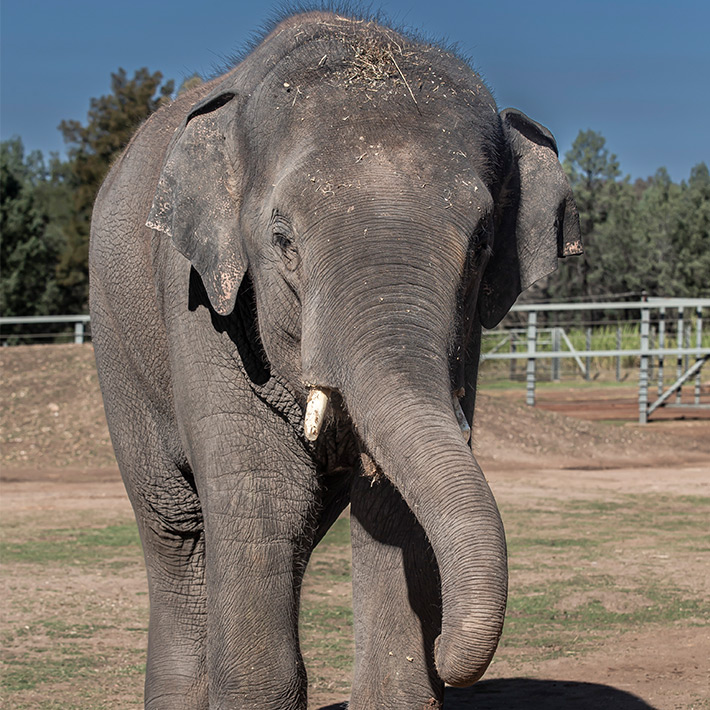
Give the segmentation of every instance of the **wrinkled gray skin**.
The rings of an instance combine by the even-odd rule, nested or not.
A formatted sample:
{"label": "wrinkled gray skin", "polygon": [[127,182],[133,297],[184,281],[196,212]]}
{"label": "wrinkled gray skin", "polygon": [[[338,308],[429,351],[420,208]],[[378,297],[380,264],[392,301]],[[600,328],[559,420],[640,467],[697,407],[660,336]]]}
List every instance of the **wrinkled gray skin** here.
{"label": "wrinkled gray skin", "polygon": [[[177,99],[147,120],[105,181],[96,203],[91,244],[91,312],[99,374],[114,447],[140,529],[149,578],[151,605],[146,690],[146,708],[306,708],[306,682],[297,629],[300,584],[311,550],[349,501],[351,506],[356,657],[351,705],[352,709],[441,707],[444,681],[460,687],[475,682],[488,666],[501,633],[507,594],[506,550],[502,522],[483,475],[455,420],[451,391],[465,389],[462,407],[472,420],[481,325],[494,326],[524,287],[555,269],[558,257],[580,251],[576,211],[549,132],[517,111],[499,112],[481,80],[458,58],[373,24],[320,12],[289,17],[230,73]],[[311,385],[333,390],[333,405],[321,437],[313,444],[303,436],[304,403]]]}

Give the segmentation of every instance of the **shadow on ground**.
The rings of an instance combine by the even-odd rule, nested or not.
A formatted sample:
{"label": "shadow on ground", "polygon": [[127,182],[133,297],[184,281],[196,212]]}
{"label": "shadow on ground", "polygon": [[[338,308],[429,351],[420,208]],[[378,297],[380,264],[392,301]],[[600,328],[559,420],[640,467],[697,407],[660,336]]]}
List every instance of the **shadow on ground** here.
{"label": "shadow on ground", "polygon": [[[572,707],[576,710],[597,710],[602,707],[613,708],[617,710],[656,710],[652,706],[633,694],[606,685],[558,680],[541,680],[522,678],[485,680],[468,689],[447,688],[445,694],[445,710],[515,710],[522,707],[528,710],[567,710]],[[338,704],[320,708],[320,710],[345,710],[347,704]]]}

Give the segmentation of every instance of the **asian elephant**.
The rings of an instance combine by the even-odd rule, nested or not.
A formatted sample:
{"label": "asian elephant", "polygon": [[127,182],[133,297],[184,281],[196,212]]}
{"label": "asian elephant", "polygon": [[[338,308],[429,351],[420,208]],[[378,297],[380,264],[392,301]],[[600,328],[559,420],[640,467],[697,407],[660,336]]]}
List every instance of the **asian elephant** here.
{"label": "asian elephant", "polygon": [[437,708],[443,704],[443,683],[465,687],[484,674],[501,635],[507,592],[506,545],[497,506],[462,430],[472,423],[481,330],[499,322],[523,288],[556,269],[558,257],[580,252],[577,211],[550,132],[515,109],[499,112],[483,82],[461,59],[440,47],[412,39],[371,20],[315,11],[286,17],[231,71],[164,106],[143,124],[104,182],[94,208],[90,256],[92,330],[101,385],[114,448],[141,534],[149,580],[150,610],[145,708],[293,709],[306,707],[306,678],[298,638],[299,590],[312,549],[350,503],[356,655],[350,708]]}

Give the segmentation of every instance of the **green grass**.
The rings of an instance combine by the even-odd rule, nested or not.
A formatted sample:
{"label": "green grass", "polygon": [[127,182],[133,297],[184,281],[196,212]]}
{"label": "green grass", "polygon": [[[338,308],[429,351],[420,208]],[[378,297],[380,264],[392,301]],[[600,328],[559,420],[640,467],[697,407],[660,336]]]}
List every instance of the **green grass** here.
{"label": "green grass", "polygon": [[[534,525],[538,532],[548,527],[552,533],[549,539],[542,536],[533,539],[554,540],[560,525],[560,518],[564,518],[567,525],[574,526],[578,531],[585,525],[585,539],[600,543],[614,539],[619,540],[624,533],[639,533],[645,535],[653,535],[655,531],[668,532],[701,531],[710,510],[710,499],[703,496],[676,496],[650,493],[646,494],[627,494],[616,496],[616,500],[602,501],[595,499],[582,499],[542,506],[502,506],[507,531],[515,544],[524,544],[530,527]],[[569,540],[581,540],[578,535],[562,538]],[[579,476],[585,475],[585,471],[580,471]],[[579,542],[584,545],[591,543]]]}
{"label": "green grass", "polygon": [[317,547],[318,551],[332,547],[342,547],[350,545],[350,522],[348,517],[341,517],[333,524]]}
{"label": "green grass", "polygon": [[96,659],[94,655],[80,650],[75,647],[57,644],[50,649],[34,649],[34,653],[6,653],[4,659],[6,666],[2,676],[2,687],[9,691],[31,690],[43,683],[53,683],[72,680],[73,681],[85,679],[89,677],[96,663]]}
{"label": "green grass", "polygon": [[[628,379],[618,382],[614,380],[593,380],[575,379],[572,384],[570,380],[570,375],[574,376],[576,374],[581,376],[578,369],[576,373],[563,371],[564,380],[558,381],[551,381],[539,378],[546,376],[544,372],[541,376],[539,372],[536,377],[535,389],[539,388],[553,390],[566,390],[573,386],[575,390],[594,389],[592,390],[635,387],[637,383],[635,378]],[[501,369],[499,362],[493,367],[494,363],[487,362],[482,364],[479,376],[479,390],[505,391],[518,389],[524,391],[527,386],[523,371],[522,379],[498,379],[502,376],[507,377],[508,368]]]}
{"label": "green grass", "polygon": [[300,611],[299,624],[302,650],[308,669],[310,687],[314,689],[326,687],[347,693],[348,687],[353,660],[353,617],[350,590],[351,574],[350,551],[350,523],[348,518],[340,518],[331,528],[313,553],[304,582],[304,592]]}
{"label": "green grass", "polygon": [[556,548],[560,549],[586,547],[595,547],[601,544],[600,540],[588,538],[563,538],[557,537],[541,538],[516,538],[513,542],[515,548],[536,547]]}
{"label": "green grass", "polygon": [[[0,542],[0,558],[4,563],[47,564],[63,564],[92,565],[119,556],[129,555],[135,560],[141,553],[140,542],[136,525],[132,523],[107,526],[103,528],[82,530],[54,529],[43,531],[40,537],[20,542]],[[129,563],[118,561],[117,566]]]}
{"label": "green grass", "polygon": [[25,624],[14,629],[5,629],[2,636],[4,643],[9,644],[24,638],[34,638],[43,635],[50,639],[77,639],[92,638],[98,631],[112,627],[103,624],[81,623],[82,624],[71,623],[61,618],[57,617],[38,621],[30,625]]}
{"label": "green grass", "polygon": [[[545,657],[553,657],[561,652],[579,652],[589,648],[603,638],[615,633],[655,624],[669,625],[680,621],[697,625],[706,613],[707,602],[693,597],[686,591],[670,585],[660,585],[650,582],[636,586],[620,587],[604,575],[585,575],[568,580],[518,589],[510,596],[501,646],[521,650],[525,655],[530,648],[548,647],[550,651]],[[607,592],[614,592],[613,600],[642,599],[637,608],[627,611],[619,611],[604,605]],[[564,607],[564,600],[576,595],[586,596],[588,600],[569,609]]]}
{"label": "green grass", "polygon": [[[139,688],[145,671],[143,641],[137,643],[138,648],[114,647],[128,628],[139,629],[143,637],[147,631],[147,610],[144,603],[122,605],[116,601],[121,592],[121,576],[132,567],[140,573],[142,554],[135,522],[72,530],[65,527],[42,530],[31,524],[24,528],[4,526],[0,555],[9,589],[4,603],[14,624],[5,624],[2,637],[2,676],[3,700],[19,710],[85,707],[106,708],[113,707],[108,688],[121,688],[130,677],[131,687]],[[92,578],[115,577],[116,596],[100,597],[91,589],[85,596],[78,592],[86,575]],[[13,581],[13,569],[17,572],[19,582]],[[64,591],[65,580],[70,583]]]}
{"label": "green grass", "polygon": [[[5,666],[0,683],[0,687],[9,692],[33,690],[43,685],[71,682],[79,687],[84,683],[90,684],[98,673],[111,677],[142,677],[145,672],[145,664],[136,662],[116,664],[113,659],[117,649],[105,648],[98,654],[69,643],[54,644],[49,648],[34,648],[29,652],[5,652],[3,659]],[[42,709],[55,707],[50,703],[41,705]],[[40,707],[38,704],[26,707]],[[12,707],[22,707],[20,704]]]}
{"label": "green grass", "polygon": [[316,557],[311,562],[309,566],[309,575],[320,583],[339,583],[337,582],[349,583],[351,578],[351,567],[349,559],[320,559]]}

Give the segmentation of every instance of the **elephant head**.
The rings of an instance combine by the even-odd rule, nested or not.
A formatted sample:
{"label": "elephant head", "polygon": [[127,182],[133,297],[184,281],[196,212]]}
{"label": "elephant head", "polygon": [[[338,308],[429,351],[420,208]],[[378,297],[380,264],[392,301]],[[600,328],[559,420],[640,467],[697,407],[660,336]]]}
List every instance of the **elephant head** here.
{"label": "elephant head", "polygon": [[[363,448],[397,488],[422,525],[435,552],[441,576],[442,630],[435,649],[438,674],[451,685],[467,685],[479,678],[490,661],[502,629],[507,592],[505,537],[497,508],[479,466],[459,430],[451,392],[469,391],[463,406],[470,421],[481,324],[491,328],[504,316],[522,289],[555,269],[558,257],[580,252],[578,217],[551,133],[515,109],[499,112],[481,80],[462,61],[436,47],[418,44],[377,25],[313,12],[286,21],[188,113],[169,146],[147,225],[168,235],[200,275],[215,312],[230,314],[246,271],[254,284],[260,339],[271,366],[306,400],[326,402],[328,394],[338,392]],[[309,438],[315,438],[323,411],[308,407]]]}

